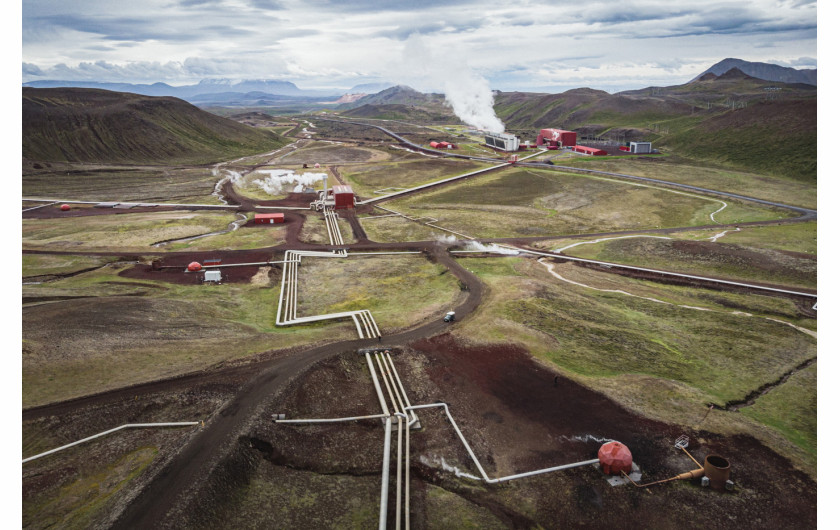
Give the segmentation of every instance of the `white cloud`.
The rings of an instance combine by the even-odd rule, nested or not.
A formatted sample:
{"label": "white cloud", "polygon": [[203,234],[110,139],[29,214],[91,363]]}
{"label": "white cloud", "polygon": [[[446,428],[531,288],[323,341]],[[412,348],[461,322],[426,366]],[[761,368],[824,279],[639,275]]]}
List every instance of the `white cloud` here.
{"label": "white cloud", "polygon": [[527,90],[534,87],[590,86],[594,88],[639,88],[651,84],[681,84],[725,56],[813,68],[816,55],[816,3],[799,0],[722,0],[709,3],[629,0],[619,3],[603,0],[574,4],[486,2],[342,2],[287,0],[150,0],[141,4],[92,0],[61,3],[50,0],[26,0],[23,7],[23,80],[43,79],[58,73],[78,79],[93,75],[88,80],[185,83],[209,76],[282,78],[306,86],[347,87],[357,79],[392,79],[406,40],[415,33],[423,36],[437,56],[458,58],[472,70],[490,79],[492,88]]}

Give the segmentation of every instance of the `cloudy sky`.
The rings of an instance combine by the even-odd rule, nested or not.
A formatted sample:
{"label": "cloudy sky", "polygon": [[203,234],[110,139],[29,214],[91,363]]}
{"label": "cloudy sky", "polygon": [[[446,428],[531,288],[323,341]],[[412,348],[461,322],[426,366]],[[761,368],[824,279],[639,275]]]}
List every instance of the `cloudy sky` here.
{"label": "cloudy sky", "polygon": [[[290,80],[302,88],[346,89],[361,83],[388,81],[440,84],[449,69],[467,69],[487,79],[493,89],[556,92],[584,86],[611,91],[684,83],[723,58],[731,57],[803,68],[817,68],[817,2],[808,0],[668,1],[623,0],[568,2],[493,1],[253,0],[80,0],[22,0],[22,81],[49,79],[148,83],[191,84],[206,78]],[[439,76],[416,75],[437,68]]]}

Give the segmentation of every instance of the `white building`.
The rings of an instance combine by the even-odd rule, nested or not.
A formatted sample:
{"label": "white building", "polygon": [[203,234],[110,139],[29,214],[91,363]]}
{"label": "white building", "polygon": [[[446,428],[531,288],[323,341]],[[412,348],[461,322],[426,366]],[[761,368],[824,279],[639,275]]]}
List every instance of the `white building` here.
{"label": "white building", "polygon": [[485,132],[485,145],[506,151],[518,151],[520,145],[519,138],[514,135],[506,133],[495,133]]}
{"label": "white building", "polygon": [[651,142],[630,142],[630,152],[633,153],[644,154],[652,152]]}

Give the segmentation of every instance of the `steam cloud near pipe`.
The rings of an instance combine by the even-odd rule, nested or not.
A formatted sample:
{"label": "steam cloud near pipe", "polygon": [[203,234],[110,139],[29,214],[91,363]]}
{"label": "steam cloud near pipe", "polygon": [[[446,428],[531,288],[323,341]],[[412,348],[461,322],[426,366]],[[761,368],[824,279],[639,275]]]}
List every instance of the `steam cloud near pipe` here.
{"label": "steam cloud near pipe", "polygon": [[493,109],[494,97],[487,80],[472,70],[462,61],[450,54],[445,54],[429,48],[421,35],[415,34],[407,39],[403,52],[403,61],[392,73],[397,78],[421,91],[444,90],[446,101],[452,108],[455,114],[464,122],[479,129],[497,133],[504,132],[505,127],[503,123],[496,115]]}
{"label": "steam cloud near pipe", "polygon": [[281,169],[275,170],[263,170],[258,172],[270,175],[263,179],[254,180],[253,184],[260,187],[267,193],[271,195],[280,195],[289,191],[283,187],[294,184],[293,193],[301,193],[305,187],[322,182],[327,177],[327,173],[309,173],[299,174],[295,173],[291,170]]}

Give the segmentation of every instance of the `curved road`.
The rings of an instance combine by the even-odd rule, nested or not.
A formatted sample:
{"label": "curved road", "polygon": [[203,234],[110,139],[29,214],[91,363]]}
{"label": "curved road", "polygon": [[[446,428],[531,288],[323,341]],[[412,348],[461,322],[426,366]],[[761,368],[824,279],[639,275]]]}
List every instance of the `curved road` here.
{"label": "curved road", "polygon": [[[381,344],[373,339],[349,340],[285,354],[281,357],[250,366],[245,371],[258,371],[219,413],[206,422],[206,427],[198,431],[126,508],[116,521],[113,527],[144,528],[164,528],[178,526],[173,517],[185,504],[198,486],[204,483],[214,468],[228,453],[240,434],[245,434],[257,415],[271,413],[264,409],[270,399],[293,379],[318,361],[349,351],[372,346],[399,346],[443,332],[449,327],[440,318],[385,338]],[[687,189],[695,192],[723,196],[791,210],[801,215],[796,219],[788,219],[780,222],[797,222],[816,218],[816,211],[741,195],[655,179],[562,166],[527,163],[517,163],[523,166],[598,174]],[[443,246],[436,244],[431,252],[434,259],[446,267],[467,288],[460,296],[455,311],[462,316],[473,312],[482,300],[483,288],[479,279],[456,262]],[[24,412],[24,417],[41,416],[100,400],[107,400],[127,389],[119,389],[112,392],[44,406]],[[421,248],[435,242],[418,242],[389,244],[368,242],[360,224],[353,218],[354,232],[359,231],[362,239],[358,244],[345,246],[355,250],[416,247]],[[375,128],[416,149],[444,156],[495,163],[499,160],[440,152],[417,145],[382,127],[365,123],[341,121]],[[194,374],[173,380],[156,382],[131,388],[128,392],[136,392],[143,388],[159,388],[202,377],[204,374]],[[295,237],[282,248],[329,248],[324,246],[301,243]],[[545,238],[512,238],[512,243]],[[551,255],[559,259],[571,259],[567,256]],[[593,237],[592,233],[579,237]]]}
{"label": "curved road", "polygon": [[[450,326],[439,318],[418,327],[384,338],[382,343],[370,339],[343,341],[291,354],[271,362],[263,371],[246,383],[236,396],[216,415],[208,421],[152,480],[123,512],[114,524],[114,528],[177,528],[175,513],[187,502],[197,486],[203,484],[213,469],[228,453],[239,435],[244,433],[256,415],[263,413],[268,400],[293,379],[318,361],[346,352],[366,347],[395,347],[444,332]],[[467,287],[454,311],[462,315],[469,314],[477,308],[483,296],[483,287],[479,279],[461,266],[440,246],[431,253],[437,261],[448,268],[451,273]]]}

